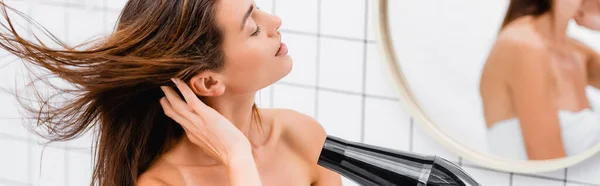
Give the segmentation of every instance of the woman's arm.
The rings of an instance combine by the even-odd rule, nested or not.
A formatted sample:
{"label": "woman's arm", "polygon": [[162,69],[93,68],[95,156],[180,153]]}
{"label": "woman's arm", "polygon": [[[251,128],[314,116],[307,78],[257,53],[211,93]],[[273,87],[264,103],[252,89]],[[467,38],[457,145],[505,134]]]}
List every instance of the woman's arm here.
{"label": "woman's arm", "polygon": [[248,149],[247,153],[239,153],[238,155],[234,155],[228,164],[227,169],[230,182],[231,186],[260,186],[261,184],[260,176],[259,174],[250,149]]}
{"label": "woman's arm", "polygon": [[558,158],[566,156],[562,141],[561,132],[558,115],[558,108],[552,93],[553,89],[552,82],[553,77],[551,71],[550,59],[544,46],[535,42],[530,39],[520,38],[512,38],[498,43],[499,50],[497,55],[505,61],[510,64],[509,70],[512,74],[508,76],[508,86],[510,91],[515,112],[520,121],[520,125],[525,146],[529,159],[534,160],[549,159]]}
{"label": "woman's arm", "polygon": [[197,97],[186,83],[179,79],[173,79],[173,81],[184,97],[185,101],[181,100],[178,94],[171,87],[162,86],[161,88],[166,96],[160,99],[160,103],[166,115],[171,118],[182,126],[188,139],[198,146],[205,150],[208,154],[226,166],[232,186],[258,186],[262,185],[252,154],[250,143],[243,133],[239,130],[226,118],[215,110],[205,104]]}

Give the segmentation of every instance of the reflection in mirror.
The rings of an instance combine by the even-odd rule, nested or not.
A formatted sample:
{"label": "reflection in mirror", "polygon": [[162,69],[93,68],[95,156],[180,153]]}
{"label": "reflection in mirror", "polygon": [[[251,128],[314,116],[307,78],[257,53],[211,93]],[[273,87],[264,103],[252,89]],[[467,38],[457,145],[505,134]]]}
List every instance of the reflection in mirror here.
{"label": "reflection in mirror", "polygon": [[600,0],[505,0],[483,1],[470,0],[444,1],[426,1],[394,0],[388,1],[388,21],[395,54],[410,93],[431,122],[438,128],[468,148],[492,156],[514,160],[545,160],[562,158],[582,153],[600,142],[600,58]]}
{"label": "reflection in mirror", "polygon": [[490,152],[506,158],[538,160],[560,158],[581,153],[600,141],[600,114],[591,107],[586,91],[588,85],[600,89],[600,59],[598,53],[583,42],[569,36],[567,30],[572,19],[578,25],[589,29],[600,28],[600,1],[596,0],[573,1],[567,0],[543,1],[512,0],[509,5],[502,25],[483,68],[480,84],[480,90],[483,106]]}

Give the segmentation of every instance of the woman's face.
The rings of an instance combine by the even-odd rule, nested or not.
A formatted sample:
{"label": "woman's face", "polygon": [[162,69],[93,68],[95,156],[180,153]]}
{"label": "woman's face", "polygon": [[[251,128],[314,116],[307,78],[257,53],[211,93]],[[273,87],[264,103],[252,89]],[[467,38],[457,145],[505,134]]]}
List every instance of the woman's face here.
{"label": "woman's face", "polygon": [[291,71],[292,65],[292,60],[287,54],[287,47],[281,44],[281,36],[278,29],[281,25],[281,20],[278,16],[271,15],[258,9],[253,0],[219,0],[217,11],[217,23],[223,32],[224,40],[223,46],[225,57],[225,68],[222,74],[224,78],[224,83],[228,92],[236,94],[242,94],[255,92],[274,83],[285,76]]}

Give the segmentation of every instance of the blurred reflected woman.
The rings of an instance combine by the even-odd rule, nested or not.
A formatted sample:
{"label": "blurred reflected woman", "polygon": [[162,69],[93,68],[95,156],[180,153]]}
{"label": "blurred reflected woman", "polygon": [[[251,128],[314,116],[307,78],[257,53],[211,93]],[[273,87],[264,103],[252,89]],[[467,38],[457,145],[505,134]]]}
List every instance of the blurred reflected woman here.
{"label": "blurred reflected woman", "polygon": [[586,87],[590,85],[600,89],[600,55],[589,47],[567,35],[567,27],[573,19],[577,24],[597,31],[600,30],[600,0],[511,0],[502,28],[485,64],[480,83],[480,89],[488,131],[489,147],[493,154],[512,159],[537,160],[560,158],[583,152],[600,141],[600,115],[592,109],[586,95]]}
{"label": "blurred reflected woman", "polygon": [[[326,136],[322,126],[310,117],[291,110],[257,108],[254,98],[257,91],[274,83],[290,73],[292,62],[278,30],[282,22],[279,18],[258,9],[253,0],[129,0],[120,14],[116,30],[106,37],[75,49],[56,40],[62,48],[56,49],[24,39],[10,25],[6,16],[0,36],[0,47],[29,62],[45,69],[73,85],[73,89],[55,87],[62,94],[74,94],[73,98],[62,104],[28,109],[37,121],[37,125],[46,129],[53,141],[72,139],[92,127],[96,128],[95,159],[92,185],[109,186],[165,186],[230,185],[235,186],[282,185],[323,185],[332,186],[341,185],[341,176],[318,165],[317,161]],[[9,8],[1,1],[2,8]]]}

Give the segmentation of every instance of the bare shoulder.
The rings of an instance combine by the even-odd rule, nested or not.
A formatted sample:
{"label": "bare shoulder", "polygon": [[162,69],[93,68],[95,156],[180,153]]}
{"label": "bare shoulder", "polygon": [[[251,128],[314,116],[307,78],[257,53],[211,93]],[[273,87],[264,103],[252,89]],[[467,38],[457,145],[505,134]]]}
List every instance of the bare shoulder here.
{"label": "bare shoulder", "polygon": [[282,141],[297,151],[297,153],[311,163],[316,163],[326,137],[325,129],[320,124],[320,123],[310,116],[290,109],[270,109],[275,121],[280,125],[281,135],[280,137]]}
{"label": "bare shoulder", "polygon": [[491,77],[506,79],[514,70],[520,66],[536,57],[543,58],[543,56],[548,54],[545,44],[538,34],[527,24],[511,24],[502,30],[497,37],[487,58],[484,68],[484,77]]}
{"label": "bare shoulder", "polygon": [[498,37],[494,46],[503,49],[502,51],[511,52],[511,53],[518,52],[528,53],[531,52],[548,52],[546,44],[539,33],[535,31],[531,25],[523,24],[519,25],[513,25],[504,29],[498,36]]}
{"label": "bare shoulder", "polygon": [[502,92],[498,91],[498,89],[509,83],[512,73],[514,73],[515,68],[521,68],[517,66],[522,64],[524,60],[528,60],[526,56],[520,55],[526,53],[536,53],[543,52],[545,47],[539,37],[534,31],[528,21],[528,19],[520,19],[508,25],[503,29],[501,30],[492,46],[484,65],[481,77],[480,88],[483,92],[487,92],[485,95],[489,93],[493,95],[497,95]]}
{"label": "bare shoulder", "polygon": [[497,38],[496,43],[497,46],[504,46],[506,45],[522,47],[526,47],[530,49],[540,49],[547,48],[543,38],[535,28],[531,17],[524,17],[526,18],[521,18],[514,21],[501,30]]}
{"label": "bare shoulder", "polygon": [[341,176],[337,173],[318,165],[318,160],[327,135],[321,124],[312,117],[294,110],[286,109],[272,109],[273,115],[276,121],[281,127],[281,140],[298,154],[307,164],[311,168],[313,181],[311,185],[318,186],[342,186]]}
{"label": "bare shoulder", "polygon": [[524,25],[516,25],[505,29],[499,36],[490,55],[493,58],[506,64],[510,73],[534,73],[539,72],[546,73],[540,69],[547,69],[551,66],[548,62],[550,59],[550,53],[547,45],[539,34],[533,30],[532,26]]}

